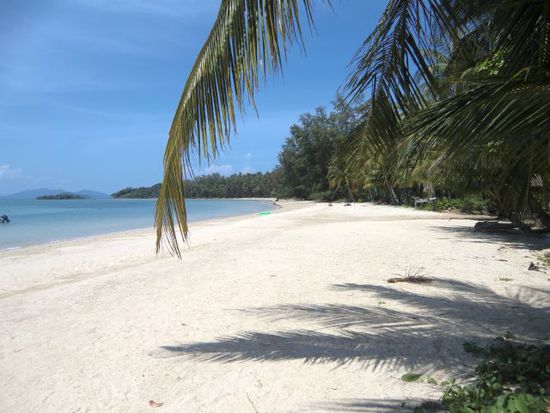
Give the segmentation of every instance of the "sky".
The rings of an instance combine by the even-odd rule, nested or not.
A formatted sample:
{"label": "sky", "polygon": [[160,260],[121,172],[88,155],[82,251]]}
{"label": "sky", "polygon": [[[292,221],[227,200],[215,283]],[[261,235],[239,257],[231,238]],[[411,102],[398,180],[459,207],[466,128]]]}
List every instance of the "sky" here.
{"label": "sky", "polygon": [[[188,74],[216,16],[220,1],[206,0],[0,0],[0,195],[27,189],[46,187],[70,190],[91,189],[110,193],[127,186],[147,186],[162,181],[162,158],[172,117]],[[332,8],[317,0],[314,12],[316,29],[305,29],[305,52],[298,47],[291,49],[282,76],[271,77],[261,87],[256,99],[258,116],[252,108],[238,121],[238,134],[228,149],[210,165],[203,163],[194,165],[195,174],[269,171],[276,166],[278,153],[289,133],[290,126],[299,121],[299,115],[321,106],[328,107],[349,73],[349,65],[354,53],[374,27],[386,4],[386,0],[333,0]]]}

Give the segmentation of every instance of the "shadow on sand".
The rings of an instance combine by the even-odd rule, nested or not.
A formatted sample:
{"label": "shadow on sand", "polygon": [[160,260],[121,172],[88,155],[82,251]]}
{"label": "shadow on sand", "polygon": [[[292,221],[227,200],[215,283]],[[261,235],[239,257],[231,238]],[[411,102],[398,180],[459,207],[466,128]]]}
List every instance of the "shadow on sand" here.
{"label": "shadow on sand", "polygon": [[514,230],[506,232],[491,232],[475,231],[473,226],[459,226],[433,226],[429,229],[435,232],[447,236],[447,239],[452,239],[457,242],[472,243],[495,244],[512,248],[526,250],[539,250],[550,247],[550,240],[546,234],[537,234],[527,235],[518,230]]}
{"label": "shadow on sand", "polygon": [[[423,400],[413,399],[404,400],[400,399],[385,399],[381,400],[375,399],[353,399],[351,400],[346,400],[336,401],[332,403],[312,406],[317,411],[322,410],[320,411],[339,412],[360,412],[364,413],[369,412],[387,413],[406,412],[410,412],[414,411],[414,408],[422,404]],[[436,407],[425,411],[427,412],[434,413],[445,411],[447,411]]]}
{"label": "shadow on sand", "polygon": [[[331,287],[341,291],[359,291],[400,305],[405,304],[409,310],[405,311],[378,306],[351,306],[343,304],[308,305],[283,305],[242,310],[254,315],[275,321],[283,319],[314,323],[319,326],[315,330],[303,329],[269,333],[249,331],[207,342],[162,346],[163,356],[184,356],[200,360],[221,362],[302,360],[306,363],[332,363],[340,365],[356,362],[369,369],[405,367],[412,369],[452,368],[460,375],[469,357],[461,350],[465,341],[482,343],[508,331],[528,341],[545,339],[549,336],[550,308],[540,306],[537,297],[549,291],[523,288],[507,296],[500,295],[489,289],[462,282],[436,279],[431,286],[429,295],[384,286],[364,284],[338,284]],[[439,290],[434,297],[434,288]]]}
{"label": "shadow on sand", "polygon": [[[371,370],[405,368],[411,371],[427,373],[438,369],[451,370],[456,378],[471,373],[472,358],[462,350],[465,341],[484,345],[497,336],[511,333],[524,341],[536,343],[550,338],[550,308],[545,305],[544,297],[548,297],[550,287],[511,287],[504,293],[499,293],[486,286],[445,279],[434,279],[432,283],[421,287],[410,285],[338,284],[328,286],[331,290],[347,293],[333,303],[300,305],[282,305],[238,310],[255,317],[264,318],[275,323],[286,319],[299,328],[269,331],[246,331],[204,342],[170,344],[161,347],[158,357],[184,357],[200,361],[230,363],[251,361],[272,362],[287,360],[299,360],[305,363],[331,363],[336,367],[353,363],[359,367]],[[433,227],[434,231],[462,242],[494,243],[520,249],[541,249],[549,244],[545,239],[514,234],[490,234],[475,232],[471,228],[458,227]],[[421,402],[410,400],[404,408],[401,400],[350,399],[332,402],[321,407],[326,411],[359,412],[379,411],[383,412],[410,411],[410,403]],[[378,305],[346,305],[345,300],[348,293],[368,295],[370,304],[378,299]]]}
{"label": "shadow on sand", "polygon": [[[519,338],[532,342],[549,339],[550,308],[543,306],[540,297],[549,294],[549,289],[521,288],[502,296],[487,288],[457,281],[435,279],[430,286],[414,290],[429,291],[429,295],[400,288],[366,284],[337,284],[329,287],[338,291],[364,293],[388,301],[386,307],[396,306],[397,310],[381,306],[353,306],[342,304],[304,305],[284,305],[240,310],[254,316],[276,321],[283,319],[318,327],[314,330],[296,330],[271,332],[248,331],[206,342],[166,345],[161,348],[160,358],[181,356],[202,361],[228,363],[250,361],[300,360],[306,363],[331,363],[336,367],[351,363],[370,370],[403,368],[425,374],[434,369],[452,370],[454,378],[464,377],[470,374],[474,359],[462,350],[465,341],[484,345],[495,337],[510,331]],[[410,411],[423,400],[405,400],[347,399],[307,406],[305,411],[374,412],[388,412]],[[405,304],[407,310],[397,309]]]}

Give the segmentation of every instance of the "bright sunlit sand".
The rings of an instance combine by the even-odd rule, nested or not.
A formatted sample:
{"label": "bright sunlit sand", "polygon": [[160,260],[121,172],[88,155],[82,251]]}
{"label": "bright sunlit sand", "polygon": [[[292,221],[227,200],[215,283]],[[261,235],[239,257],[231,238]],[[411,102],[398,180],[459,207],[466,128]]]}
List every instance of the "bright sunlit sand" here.
{"label": "bright sunlit sand", "polygon": [[[530,342],[548,337],[550,290],[547,272],[527,270],[531,261],[536,261],[540,240],[514,236],[485,235],[472,231],[474,220],[449,219],[450,215],[384,206],[283,202],[284,207],[272,214],[209,221],[192,226],[191,243],[181,261],[164,254],[155,257],[153,233],[135,231],[0,252],[1,384],[0,412],[108,411],[113,412],[242,412],[408,411],[422,400],[439,399],[442,388],[422,380],[410,384],[400,379],[404,373],[417,373],[440,381],[470,372],[475,361],[461,349],[465,340],[482,344],[498,335],[511,334]],[[420,274],[433,280],[428,284],[388,283],[388,278]]]}
{"label": "bright sunlit sand", "polygon": [[28,0],[11,2],[0,11],[0,413],[167,413],[372,413],[550,413],[550,0],[492,1],[402,0]]}

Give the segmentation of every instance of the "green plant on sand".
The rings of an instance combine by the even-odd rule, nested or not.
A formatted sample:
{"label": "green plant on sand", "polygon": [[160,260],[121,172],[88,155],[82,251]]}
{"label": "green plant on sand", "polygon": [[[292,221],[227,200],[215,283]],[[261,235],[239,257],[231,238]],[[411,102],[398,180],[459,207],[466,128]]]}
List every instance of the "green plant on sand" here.
{"label": "green plant on sand", "polygon": [[474,383],[463,386],[452,383],[445,390],[442,400],[452,413],[547,413],[550,409],[550,346],[539,347],[520,343],[513,343],[500,337],[493,345],[483,348],[465,342],[465,350],[482,359],[481,363],[475,369],[477,377]]}

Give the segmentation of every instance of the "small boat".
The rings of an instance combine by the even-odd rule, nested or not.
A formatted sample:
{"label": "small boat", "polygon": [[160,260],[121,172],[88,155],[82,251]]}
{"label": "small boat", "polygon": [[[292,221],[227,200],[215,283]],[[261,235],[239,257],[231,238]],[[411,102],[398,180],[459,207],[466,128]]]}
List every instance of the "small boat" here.
{"label": "small boat", "polygon": [[0,223],[5,224],[10,222],[10,220],[7,215],[6,216],[5,214],[0,217]]}

